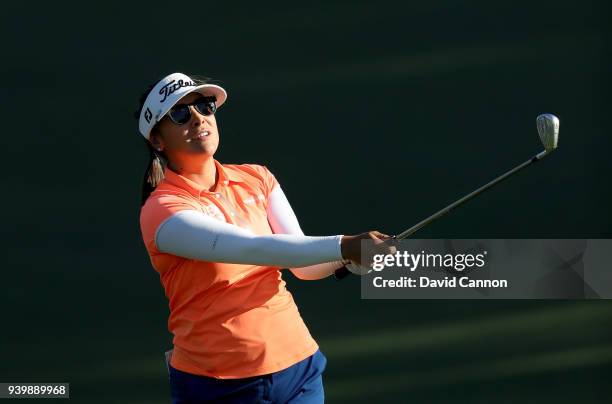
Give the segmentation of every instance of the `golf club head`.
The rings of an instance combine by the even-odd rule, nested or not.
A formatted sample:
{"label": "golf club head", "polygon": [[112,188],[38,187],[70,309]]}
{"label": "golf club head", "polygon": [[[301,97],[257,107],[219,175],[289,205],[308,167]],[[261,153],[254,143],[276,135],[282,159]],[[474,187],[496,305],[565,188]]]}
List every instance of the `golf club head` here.
{"label": "golf club head", "polygon": [[537,130],[540,138],[545,148],[546,152],[549,152],[557,148],[558,143],[559,123],[559,119],[555,115],[551,114],[541,114],[536,118]]}

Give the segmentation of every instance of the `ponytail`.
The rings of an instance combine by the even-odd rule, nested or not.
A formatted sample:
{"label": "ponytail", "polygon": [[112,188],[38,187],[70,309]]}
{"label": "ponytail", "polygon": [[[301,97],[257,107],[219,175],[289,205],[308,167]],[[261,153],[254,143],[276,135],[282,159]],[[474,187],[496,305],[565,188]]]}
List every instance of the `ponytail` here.
{"label": "ponytail", "polygon": [[[141,206],[143,206],[147,199],[156,187],[160,184],[164,177],[163,172],[166,165],[167,161],[152,145],[149,140],[143,139],[149,152],[149,161],[142,181],[141,190]],[[138,120],[144,104],[148,96],[157,82],[157,81],[149,86],[141,95],[139,101],[139,105],[137,109],[134,113],[134,118]],[[152,129],[151,134],[156,129],[154,125]]]}
{"label": "ponytail", "polygon": [[141,207],[145,203],[147,199],[153,191],[164,179],[164,171],[167,164],[167,160],[162,153],[156,150],[146,138],[145,141],[146,145],[149,150],[149,161],[143,178],[141,190]]}

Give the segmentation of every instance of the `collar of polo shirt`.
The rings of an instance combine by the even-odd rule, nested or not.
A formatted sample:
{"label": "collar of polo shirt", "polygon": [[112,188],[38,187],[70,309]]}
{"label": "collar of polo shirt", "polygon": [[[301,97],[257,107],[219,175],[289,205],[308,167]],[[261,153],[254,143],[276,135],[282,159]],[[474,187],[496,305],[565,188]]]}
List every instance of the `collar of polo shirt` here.
{"label": "collar of polo shirt", "polygon": [[[173,171],[166,166],[164,172],[165,180],[171,184],[179,187],[188,189],[193,194],[197,196],[203,192],[210,192],[202,186],[191,180]],[[244,179],[238,174],[230,169],[225,168],[216,160],[214,160],[218,175],[218,183],[221,184],[227,185],[231,182],[244,182]]]}

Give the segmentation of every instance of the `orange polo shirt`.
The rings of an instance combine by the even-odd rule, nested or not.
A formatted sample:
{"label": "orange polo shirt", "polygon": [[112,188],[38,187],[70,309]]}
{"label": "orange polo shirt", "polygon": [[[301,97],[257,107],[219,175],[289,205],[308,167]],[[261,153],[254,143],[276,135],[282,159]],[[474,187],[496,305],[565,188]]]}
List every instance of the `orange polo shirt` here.
{"label": "orange polo shirt", "polygon": [[301,317],[290,292],[288,292],[279,267],[219,263],[194,260],[160,252],[156,247],[154,238],[159,225],[171,215],[182,210],[197,210],[220,220],[246,228],[259,235],[273,234],[268,222],[266,211],[268,196],[277,183],[276,178],[262,165],[223,165],[215,160],[219,180],[213,193],[166,167],[164,181],[154,190],[141,210],[140,221],[142,235],[153,266],[159,274],[169,302],[170,314],[167,326],[173,335],[174,349],[170,364],[177,369],[193,374],[225,379],[242,378],[272,373],[286,368],[314,354],[318,348]]}

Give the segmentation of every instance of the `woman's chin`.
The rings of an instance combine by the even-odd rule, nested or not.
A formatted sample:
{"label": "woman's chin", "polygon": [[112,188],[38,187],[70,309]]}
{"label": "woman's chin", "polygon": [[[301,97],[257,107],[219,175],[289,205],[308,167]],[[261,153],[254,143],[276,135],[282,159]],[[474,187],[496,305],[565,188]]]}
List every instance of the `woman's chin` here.
{"label": "woman's chin", "polygon": [[214,155],[217,149],[217,145],[209,143],[209,142],[202,141],[197,143],[192,144],[190,148],[190,152],[193,154],[206,154],[212,156]]}

